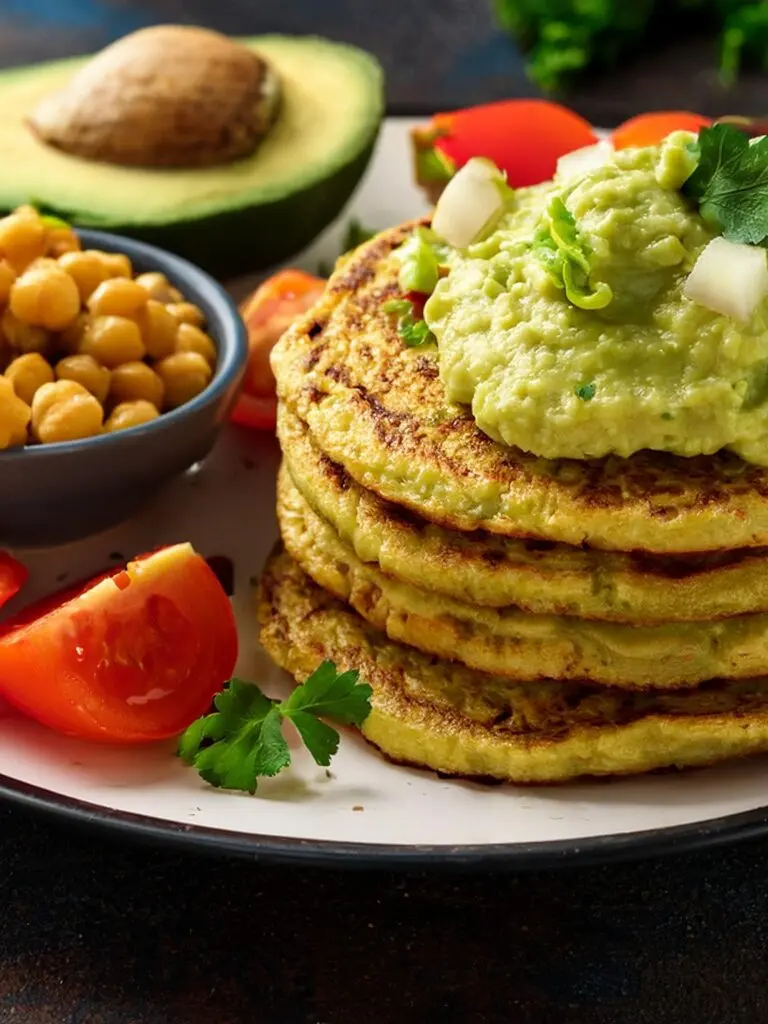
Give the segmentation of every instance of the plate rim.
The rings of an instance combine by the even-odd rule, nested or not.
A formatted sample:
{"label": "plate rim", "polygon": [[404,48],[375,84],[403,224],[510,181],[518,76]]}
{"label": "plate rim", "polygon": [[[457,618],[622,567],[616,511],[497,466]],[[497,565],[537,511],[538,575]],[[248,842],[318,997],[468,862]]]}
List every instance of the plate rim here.
{"label": "plate rim", "polygon": [[380,844],[266,835],[177,822],[121,810],[72,797],[0,773],[0,800],[66,823],[177,852],[233,857],[261,863],[355,870],[396,870],[425,869],[529,871],[636,861],[685,852],[691,853],[768,835],[768,806],[682,825],[573,839],[515,843],[469,844]]}

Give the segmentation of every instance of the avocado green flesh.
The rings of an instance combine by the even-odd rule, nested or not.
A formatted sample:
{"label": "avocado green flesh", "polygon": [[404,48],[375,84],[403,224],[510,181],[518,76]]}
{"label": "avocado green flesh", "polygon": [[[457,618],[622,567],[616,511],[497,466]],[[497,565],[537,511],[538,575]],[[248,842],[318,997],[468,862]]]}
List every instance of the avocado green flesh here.
{"label": "avocado green flesh", "polygon": [[62,87],[87,58],[49,63],[0,73],[0,147],[3,153],[3,173],[0,182],[0,208],[7,210],[30,201],[79,225],[126,234],[170,249],[222,275],[258,268],[281,260],[304,246],[337,215],[356,185],[370,157],[383,112],[381,69],[373,58],[355,48],[318,39],[273,36],[242,41],[263,56],[279,74],[282,90],[281,112],[269,134],[251,157],[222,166],[185,170],[133,169],[83,160],[64,153],[37,140],[24,121],[42,97]]}
{"label": "avocado green flesh", "polygon": [[[493,439],[548,459],[592,459],[614,454],[625,458],[644,449],[691,457],[728,449],[755,465],[768,466],[768,300],[761,302],[748,322],[738,322],[684,296],[685,279],[712,235],[694,206],[678,191],[689,137],[680,132],[661,146],[617,152],[612,161],[575,179],[559,180],[516,192],[511,208],[490,236],[456,254],[425,308],[425,317],[438,342],[441,375],[449,400],[470,405],[478,426]],[[588,256],[591,289],[607,285],[613,298],[603,309],[578,308],[542,265],[537,233],[548,225],[552,200],[564,202]]]}

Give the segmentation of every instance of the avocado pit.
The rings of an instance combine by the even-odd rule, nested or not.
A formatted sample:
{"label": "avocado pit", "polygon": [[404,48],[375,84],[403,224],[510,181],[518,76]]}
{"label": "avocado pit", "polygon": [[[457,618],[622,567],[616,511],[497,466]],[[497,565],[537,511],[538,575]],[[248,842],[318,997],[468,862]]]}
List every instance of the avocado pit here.
{"label": "avocado pit", "polygon": [[280,82],[275,72],[259,54],[215,32],[192,27],[167,25],[143,29],[121,39],[96,55],[60,90],[44,98],[30,114],[27,124],[42,142],[82,159],[126,166],[160,168],[194,168],[226,163],[251,155],[270,130],[279,108]]}

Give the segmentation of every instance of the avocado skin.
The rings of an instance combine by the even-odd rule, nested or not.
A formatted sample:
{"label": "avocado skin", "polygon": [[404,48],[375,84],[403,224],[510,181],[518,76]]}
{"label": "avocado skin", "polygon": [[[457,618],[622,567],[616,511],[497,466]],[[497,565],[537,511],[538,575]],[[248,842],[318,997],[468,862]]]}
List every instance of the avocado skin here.
{"label": "avocado skin", "polygon": [[[327,178],[271,202],[246,205],[196,219],[159,225],[139,226],[118,221],[97,225],[105,230],[137,239],[178,254],[223,280],[267,268],[291,257],[313,241],[339,214],[355,189],[368,165],[378,136],[380,125],[376,125],[367,144],[357,155]],[[67,211],[48,208],[46,212],[67,218]],[[81,216],[77,226],[86,226]]]}

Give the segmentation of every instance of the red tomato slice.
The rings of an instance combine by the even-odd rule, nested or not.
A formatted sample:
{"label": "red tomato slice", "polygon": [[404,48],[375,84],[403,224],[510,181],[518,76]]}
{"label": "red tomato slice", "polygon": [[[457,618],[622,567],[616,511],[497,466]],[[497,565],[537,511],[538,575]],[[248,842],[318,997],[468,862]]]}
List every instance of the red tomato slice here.
{"label": "red tomato slice", "polygon": [[178,734],[209,708],[213,696],[232,675],[237,657],[237,631],[230,602],[211,569],[189,544],[180,544],[137,558],[124,568],[34,604],[3,625],[0,634],[0,695],[27,715],[60,732],[80,738],[115,743],[149,742]]}
{"label": "red tomato slice", "polygon": [[616,149],[656,145],[673,131],[682,130],[698,133],[699,129],[711,125],[713,120],[697,114],[685,111],[659,111],[639,115],[628,120],[620,125],[612,132],[611,141]]}
{"label": "red tomato slice", "polygon": [[232,419],[239,424],[257,429],[270,429],[274,427],[276,414],[275,383],[269,360],[271,350],[288,327],[317,301],[325,287],[325,280],[295,269],[287,269],[277,273],[262,284],[241,306],[240,311],[247,328],[249,344],[249,363],[242,393],[232,413]]}
{"label": "red tomato slice", "polygon": [[432,122],[438,134],[433,144],[459,168],[475,155],[487,157],[506,173],[510,186],[523,187],[550,179],[554,174],[558,158],[566,153],[596,143],[598,139],[591,125],[577,114],[561,105],[543,99],[518,99],[492,103],[437,116]]}
{"label": "red tomato slice", "polygon": [[276,424],[277,406],[276,396],[258,397],[242,391],[231,414],[231,420],[240,426],[260,430],[273,430]]}
{"label": "red tomato slice", "polygon": [[0,608],[17,594],[28,578],[28,573],[25,567],[19,562],[7,553],[0,551]]}

